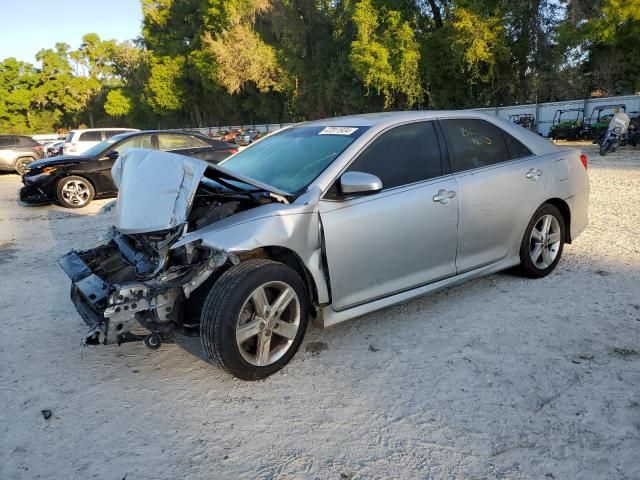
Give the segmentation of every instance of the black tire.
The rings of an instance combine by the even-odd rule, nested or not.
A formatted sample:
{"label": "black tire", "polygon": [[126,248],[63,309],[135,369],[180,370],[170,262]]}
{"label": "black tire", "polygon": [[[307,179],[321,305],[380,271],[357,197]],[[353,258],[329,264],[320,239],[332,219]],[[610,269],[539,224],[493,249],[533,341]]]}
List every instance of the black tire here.
{"label": "black tire", "polygon": [[[70,208],[81,208],[87,206],[93,199],[95,195],[95,190],[92,184],[86,178],[78,176],[67,176],[69,177],[64,177],[58,180],[56,188],[56,194],[58,201],[63,207]],[[75,182],[82,185],[86,192],[83,191],[82,197],[77,201],[66,197],[63,191],[64,189],[70,182]]]}
{"label": "black tire", "polygon": [[[559,209],[553,205],[549,204],[544,204],[537,209],[530,221],[525,231],[521,244],[519,252],[521,263],[518,269],[521,274],[530,278],[541,278],[546,276],[554,270],[560,260],[562,254],[565,241],[566,229],[564,218]],[[542,268],[532,260],[532,231],[546,215],[554,216],[558,223],[560,237],[559,242],[559,246],[557,246],[554,260],[547,267]]]}
{"label": "black tire", "polygon": [[[309,300],[306,286],[298,274],[288,266],[271,260],[259,259],[251,259],[234,266],[222,274],[212,287],[204,303],[200,320],[200,333],[202,346],[209,359],[231,374],[243,380],[256,380],[264,378],[278,371],[288,363],[297,351],[303,339],[308,324],[309,308]],[[255,289],[269,282],[282,282],[293,288],[298,297],[300,309],[300,320],[296,335],[285,354],[273,363],[263,366],[254,365],[244,358],[236,341],[236,332],[238,320],[243,306]]]}
{"label": "black tire", "polygon": [[613,145],[614,141],[612,140],[605,140],[600,147],[599,152],[600,156],[604,156],[609,152]]}
{"label": "black tire", "polygon": [[16,160],[15,167],[15,169],[18,174],[22,176],[26,173],[26,169],[29,164],[36,160],[32,157],[21,157]]}

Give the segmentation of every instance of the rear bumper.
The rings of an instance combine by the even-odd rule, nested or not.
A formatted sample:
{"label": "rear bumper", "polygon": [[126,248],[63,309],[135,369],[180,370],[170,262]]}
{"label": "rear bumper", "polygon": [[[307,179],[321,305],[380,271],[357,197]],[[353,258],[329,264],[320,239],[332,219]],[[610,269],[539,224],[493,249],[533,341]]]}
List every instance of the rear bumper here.
{"label": "rear bumper", "polygon": [[589,193],[589,188],[588,188],[571,197],[566,199],[568,205],[571,213],[571,220],[570,231],[571,241],[575,240],[588,226],[588,215]]}

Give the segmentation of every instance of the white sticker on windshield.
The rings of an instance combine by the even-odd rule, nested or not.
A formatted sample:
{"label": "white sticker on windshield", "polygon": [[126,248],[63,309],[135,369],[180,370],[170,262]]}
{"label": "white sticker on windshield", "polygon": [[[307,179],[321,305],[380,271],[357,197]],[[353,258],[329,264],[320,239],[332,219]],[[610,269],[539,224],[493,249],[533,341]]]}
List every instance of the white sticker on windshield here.
{"label": "white sticker on windshield", "polygon": [[359,129],[358,128],[350,127],[326,127],[321,131],[320,130],[319,135],[350,135]]}

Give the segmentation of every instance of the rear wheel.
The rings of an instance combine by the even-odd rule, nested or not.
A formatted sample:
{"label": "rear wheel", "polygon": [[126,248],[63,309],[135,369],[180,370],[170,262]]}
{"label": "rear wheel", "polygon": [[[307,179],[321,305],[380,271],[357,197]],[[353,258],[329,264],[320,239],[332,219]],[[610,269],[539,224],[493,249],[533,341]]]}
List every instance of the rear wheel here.
{"label": "rear wheel", "polygon": [[16,172],[20,175],[24,175],[26,172],[27,166],[35,160],[31,157],[20,157],[22,158],[18,158],[16,162],[15,167]]}
{"label": "rear wheel", "polygon": [[214,283],[205,301],[200,320],[200,332],[202,345],[209,359],[237,377],[246,380],[254,380],[264,378],[283,368],[295,354],[301,343],[307,326],[309,310],[307,290],[299,275],[288,266],[270,260],[252,259],[230,268]]}
{"label": "rear wheel", "polygon": [[520,247],[521,273],[531,278],[540,278],[546,276],[554,270],[560,259],[563,250],[565,235],[565,223],[562,215],[558,208],[550,204],[544,204],[536,211],[528,225]]}
{"label": "rear wheel", "polygon": [[56,190],[57,198],[61,205],[68,208],[80,208],[86,206],[93,200],[95,193],[93,186],[89,181],[82,177],[76,176],[63,177],[58,181]]}

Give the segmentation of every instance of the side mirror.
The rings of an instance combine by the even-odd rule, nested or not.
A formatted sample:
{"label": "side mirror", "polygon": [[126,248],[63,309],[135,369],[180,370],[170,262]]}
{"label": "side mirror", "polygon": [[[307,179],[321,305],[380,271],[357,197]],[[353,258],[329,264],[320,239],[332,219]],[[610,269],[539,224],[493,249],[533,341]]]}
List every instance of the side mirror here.
{"label": "side mirror", "polygon": [[116,150],[113,150],[106,154],[105,158],[109,159],[110,160],[114,160],[114,161],[118,158],[119,154]]}
{"label": "side mirror", "polygon": [[376,176],[368,173],[354,171],[346,172],[340,177],[340,192],[347,195],[368,194],[375,193],[381,191],[383,186],[381,180]]}

